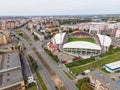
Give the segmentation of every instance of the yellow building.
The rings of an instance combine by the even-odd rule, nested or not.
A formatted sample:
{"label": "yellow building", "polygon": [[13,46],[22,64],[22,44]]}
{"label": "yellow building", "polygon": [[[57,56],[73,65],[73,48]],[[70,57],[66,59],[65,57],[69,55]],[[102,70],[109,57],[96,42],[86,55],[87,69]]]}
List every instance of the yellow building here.
{"label": "yellow building", "polygon": [[7,44],[7,36],[3,34],[0,34],[0,44]]}

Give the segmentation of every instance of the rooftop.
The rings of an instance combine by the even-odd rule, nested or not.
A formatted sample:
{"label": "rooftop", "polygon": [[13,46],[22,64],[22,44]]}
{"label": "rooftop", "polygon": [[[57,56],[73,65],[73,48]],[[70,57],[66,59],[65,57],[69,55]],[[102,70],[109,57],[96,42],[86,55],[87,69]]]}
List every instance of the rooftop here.
{"label": "rooftop", "polygon": [[2,87],[8,85],[15,84],[13,83],[19,82],[23,80],[22,72],[20,68],[18,69],[16,69],[8,72],[2,73]]}
{"label": "rooftop", "polygon": [[21,65],[19,55],[18,53],[7,53],[9,54],[5,54],[4,53],[3,58],[4,59],[2,65],[2,69],[7,69],[10,68],[8,69],[15,67],[21,67]]}
{"label": "rooftop", "polygon": [[23,79],[22,70],[21,69],[21,65],[20,61],[19,54],[18,52],[14,52],[12,53],[7,53],[0,56],[0,63],[1,61],[0,67],[1,65],[0,74],[0,88],[7,87],[18,83],[19,85],[20,83]]}
{"label": "rooftop", "polygon": [[98,45],[90,42],[80,41],[73,41],[75,42],[70,42],[63,45],[63,48],[75,48],[88,49],[97,50],[101,50],[101,47]]}
{"label": "rooftop", "polygon": [[99,69],[95,70],[89,73],[89,74],[93,76],[97,79],[102,83],[108,87],[111,89],[109,90],[120,90],[120,86],[117,82],[117,81],[111,79],[108,74],[107,74]]}
{"label": "rooftop", "polygon": [[103,66],[110,68],[108,69],[114,70],[120,68],[120,61],[115,61],[117,62],[108,63],[110,64],[106,64]]}

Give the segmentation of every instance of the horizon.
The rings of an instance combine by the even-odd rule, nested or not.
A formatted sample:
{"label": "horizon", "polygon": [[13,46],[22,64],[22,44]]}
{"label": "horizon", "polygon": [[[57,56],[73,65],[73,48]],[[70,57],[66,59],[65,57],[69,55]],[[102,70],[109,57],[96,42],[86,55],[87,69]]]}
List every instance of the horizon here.
{"label": "horizon", "polygon": [[120,14],[120,10],[119,12],[120,6],[119,8],[120,4],[120,1],[118,0],[110,0],[112,1],[106,0],[76,0],[77,1],[69,0],[65,0],[67,1],[61,0],[43,0],[45,1],[41,0],[22,0],[18,1],[14,0],[11,1],[3,0],[1,1],[0,2],[0,16],[44,16],[61,15],[92,15],[109,14]]}
{"label": "horizon", "polygon": [[120,14],[86,14],[74,15],[70,14],[72,15],[3,15],[5,16],[1,15],[3,16],[0,15],[0,17],[40,17],[53,16],[119,16]]}

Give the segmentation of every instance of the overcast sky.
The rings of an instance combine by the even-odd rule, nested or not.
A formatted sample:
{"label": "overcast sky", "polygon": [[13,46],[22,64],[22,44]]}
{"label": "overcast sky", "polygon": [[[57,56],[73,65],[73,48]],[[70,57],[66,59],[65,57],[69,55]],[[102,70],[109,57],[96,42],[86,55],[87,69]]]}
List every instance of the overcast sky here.
{"label": "overcast sky", "polygon": [[120,0],[0,0],[0,15],[2,16],[7,15],[5,16],[12,15],[76,15],[93,14],[120,14]]}

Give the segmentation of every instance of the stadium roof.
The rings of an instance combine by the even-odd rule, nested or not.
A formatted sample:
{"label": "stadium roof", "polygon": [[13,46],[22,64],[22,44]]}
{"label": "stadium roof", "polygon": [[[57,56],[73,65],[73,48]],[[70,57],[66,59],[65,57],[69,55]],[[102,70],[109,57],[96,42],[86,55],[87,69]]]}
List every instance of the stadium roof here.
{"label": "stadium roof", "polygon": [[104,46],[109,47],[110,46],[112,41],[110,37],[109,36],[97,34],[99,38],[101,45]]}
{"label": "stadium roof", "polygon": [[63,45],[63,48],[77,48],[88,49],[101,50],[101,47],[98,45],[90,42],[80,41],[73,41],[75,42],[70,42]]}
{"label": "stadium roof", "polygon": [[105,66],[105,67],[113,71],[114,70],[119,69],[120,67],[120,61],[118,61],[111,63],[103,65]]}
{"label": "stadium roof", "polygon": [[52,40],[57,44],[62,44],[64,39],[64,37],[66,33],[59,33],[55,35]]}

